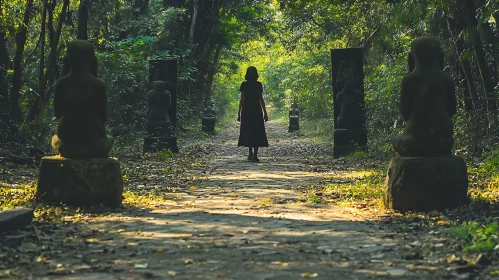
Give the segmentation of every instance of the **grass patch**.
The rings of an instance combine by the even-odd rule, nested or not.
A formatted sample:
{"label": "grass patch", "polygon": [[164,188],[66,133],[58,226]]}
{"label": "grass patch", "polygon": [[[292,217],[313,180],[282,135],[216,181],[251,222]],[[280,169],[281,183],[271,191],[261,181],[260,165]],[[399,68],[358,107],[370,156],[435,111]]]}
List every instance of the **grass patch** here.
{"label": "grass patch", "polygon": [[484,253],[488,254],[494,252],[494,248],[499,244],[499,225],[497,221],[491,222],[488,221],[483,224],[479,222],[475,221],[470,221],[458,226],[450,228],[450,235],[458,241],[462,247],[465,252],[474,253]]}
{"label": "grass patch", "polygon": [[6,184],[0,182],[0,210],[6,210],[11,209],[17,207],[33,207],[36,191],[36,185],[27,183],[10,185]]}
{"label": "grass patch", "polygon": [[378,205],[383,195],[383,187],[386,174],[386,170],[374,169],[346,172],[328,176],[326,177],[333,182],[322,186],[312,186],[306,187],[303,191],[308,202],[315,203],[349,203],[362,201],[368,203],[365,205]]}
{"label": "grass patch", "polygon": [[169,201],[176,199],[175,195],[171,193],[166,193],[166,192],[146,190],[142,191],[137,191],[125,190],[123,194],[124,199],[123,200],[123,204],[132,207],[142,208],[146,208]]}
{"label": "grass patch", "polygon": [[164,149],[166,150],[163,150],[154,154],[155,158],[160,161],[165,161],[173,157],[175,155],[168,149]]}

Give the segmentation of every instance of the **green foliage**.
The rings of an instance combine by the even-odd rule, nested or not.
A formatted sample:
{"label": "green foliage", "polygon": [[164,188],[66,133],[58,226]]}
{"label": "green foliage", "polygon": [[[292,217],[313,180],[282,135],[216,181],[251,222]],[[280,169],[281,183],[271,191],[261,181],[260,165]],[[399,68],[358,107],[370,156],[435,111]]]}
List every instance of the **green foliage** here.
{"label": "green foliage", "polygon": [[463,248],[465,252],[482,253],[493,253],[494,248],[498,243],[497,237],[499,234],[499,225],[497,221],[491,222],[487,222],[484,224],[474,221],[464,223],[460,226],[455,227],[451,228],[450,234],[464,245]]}
{"label": "green foliage", "polygon": [[483,165],[483,167],[486,171],[495,173],[499,173],[499,149],[495,149],[485,153],[483,155],[485,159],[485,161]]}
{"label": "green foliage", "polygon": [[165,149],[165,150],[155,153],[155,158],[161,161],[165,161],[173,157],[174,155],[169,149]]}

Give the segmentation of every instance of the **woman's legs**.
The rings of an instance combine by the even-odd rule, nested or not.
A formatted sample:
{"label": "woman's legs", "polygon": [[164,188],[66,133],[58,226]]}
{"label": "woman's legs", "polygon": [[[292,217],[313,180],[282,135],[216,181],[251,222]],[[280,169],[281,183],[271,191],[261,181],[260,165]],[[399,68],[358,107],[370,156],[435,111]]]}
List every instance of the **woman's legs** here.
{"label": "woman's legs", "polygon": [[248,160],[253,160],[253,156],[252,147],[249,147],[249,151]]}
{"label": "woman's legs", "polygon": [[258,162],[259,162],[258,155],[258,149],[259,149],[258,147],[254,147],[253,160],[253,161]]}

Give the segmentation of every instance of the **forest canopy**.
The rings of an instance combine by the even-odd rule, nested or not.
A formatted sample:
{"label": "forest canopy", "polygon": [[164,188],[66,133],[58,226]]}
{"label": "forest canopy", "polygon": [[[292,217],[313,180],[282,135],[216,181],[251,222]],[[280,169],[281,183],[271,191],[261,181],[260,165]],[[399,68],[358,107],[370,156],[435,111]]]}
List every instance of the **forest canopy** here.
{"label": "forest canopy", "polygon": [[313,119],[317,133],[327,133],[333,129],[330,49],[339,48],[364,48],[365,91],[371,151],[391,152],[387,139],[404,126],[398,107],[400,80],[407,71],[407,55],[411,40],[421,36],[430,36],[439,39],[445,52],[445,71],[454,78],[458,99],[458,112],[454,117],[456,140],[455,149],[478,156],[497,144],[497,103],[499,88],[499,30],[496,22],[499,17],[499,2],[486,0],[273,0],[0,0],[0,135],[2,145],[35,146],[45,149],[55,126],[52,110],[53,85],[64,74],[63,63],[66,43],[75,39],[87,39],[95,45],[99,63],[98,76],[106,82],[110,107],[108,129],[123,144],[131,143],[144,133],[148,78],[147,59],[173,58],[179,60],[178,115],[181,129],[198,123],[206,100],[214,99],[219,118],[235,119],[240,85],[247,66],[254,65],[260,70],[260,80],[265,84],[265,96],[272,110],[271,119],[281,117],[294,99],[298,100],[304,121]]}

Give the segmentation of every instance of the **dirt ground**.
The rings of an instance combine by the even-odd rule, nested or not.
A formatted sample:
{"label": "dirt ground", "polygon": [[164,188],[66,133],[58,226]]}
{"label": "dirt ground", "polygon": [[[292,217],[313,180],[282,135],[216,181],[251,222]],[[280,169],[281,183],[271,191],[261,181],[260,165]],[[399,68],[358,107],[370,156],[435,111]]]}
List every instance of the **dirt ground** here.
{"label": "dirt ground", "polygon": [[[329,142],[321,143],[310,137],[287,133],[287,127],[275,122],[269,122],[266,129],[271,147],[260,150],[260,163],[246,161],[247,149],[237,147],[237,126],[232,126],[203,141],[202,146],[205,156],[181,174],[182,179],[176,188],[169,189],[170,181],[146,175],[158,164],[145,160],[135,167],[132,159],[123,158],[122,168],[143,170],[142,177],[127,181],[128,187],[169,192],[165,199],[146,207],[127,205],[119,209],[87,215],[80,219],[70,215],[58,222],[35,222],[21,247],[0,249],[0,278],[23,279],[239,279],[248,280],[309,279],[493,279],[489,272],[498,269],[497,264],[480,267],[461,257],[461,250],[440,233],[446,228],[424,227],[417,218],[408,219],[372,206],[365,208],[337,203],[312,203],[304,194],[302,187],[326,184],[333,173],[336,178],[350,178],[349,173],[359,171],[343,161],[331,159]],[[370,162],[374,166],[385,166],[386,162]]]}

